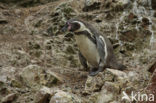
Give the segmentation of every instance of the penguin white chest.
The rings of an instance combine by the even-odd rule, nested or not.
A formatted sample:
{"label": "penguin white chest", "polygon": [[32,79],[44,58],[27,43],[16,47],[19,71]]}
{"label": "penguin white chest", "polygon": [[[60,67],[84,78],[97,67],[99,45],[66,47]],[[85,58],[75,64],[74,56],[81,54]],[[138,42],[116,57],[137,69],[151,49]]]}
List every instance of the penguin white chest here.
{"label": "penguin white chest", "polygon": [[90,65],[97,67],[99,63],[100,57],[97,49],[96,46],[87,36],[83,35],[75,35],[75,38],[80,51],[82,54],[86,59]]}

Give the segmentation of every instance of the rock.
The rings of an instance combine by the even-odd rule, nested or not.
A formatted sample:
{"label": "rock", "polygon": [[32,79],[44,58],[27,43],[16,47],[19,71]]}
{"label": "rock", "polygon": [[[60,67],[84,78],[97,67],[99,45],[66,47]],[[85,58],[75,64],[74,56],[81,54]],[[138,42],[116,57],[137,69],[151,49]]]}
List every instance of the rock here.
{"label": "rock", "polygon": [[57,90],[56,92],[57,93],[53,95],[49,103],[82,103],[82,100],[80,98],[73,94],[66,92],[65,92],[61,90]]}
{"label": "rock", "polygon": [[89,98],[89,102],[92,101],[94,103],[109,103],[113,101],[113,100],[117,100],[117,99],[120,94],[120,85],[118,85],[118,83],[109,82],[105,82],[102,88],[101,87],[101,91],[99,92],[92,93],[90,97]]}
{"label": "rock", "polygon": [[34,99],[35,103],[48,103],[49,100],[51,96],[51,89],[46,87],[43,87],[43,89],[42,87],[38,93],[36,93],[35,97],[35,101]]}
{"label": "rock", "polygon": [[9,22],[5,19],[1,19],[0,17],[0,24],[7,24]]}
{"label": "rock", "polygon": [[152,1],[146,0],[139,0],[137,1],[139,5],[141,5],[145,7],[148,7],[149,6],[149,2],[153,1],[151,0]]}
{"label": "rock", "polygon": [[[145,89],[145,93],[150,97],[150,101],[147,102],[150,103],[154,103],[156,100],[155,96],[156,98],[156,69],[153,73],[151,78],[149,82],[147,87]],[[138,103],[142,103],[144,102],[140,102]],[[146,101],[145,103],[147,103]]]}
{"label": "rock", "polygon": [[[74,5],[70,4],[75,1],[69,0],[67,1],[63,1],[56,5],[55,6],[55,7],[51,5],[48,5],[47,8],[40,9],[42,10],[38,12],[33,16],[28,16],[28,18],[26,18],[26,24],[29,25],[28,29],[27,29],[30,33],[31,34],[36,34],[36,35],[40,34],[44,36],[53,36],[60,35],[61,33],[61,29],[66,21],[67,20],[75,16],[76,15],[77,15],[76,11],[74,10],[72,6]],[[46,23],[44,22],[47,21]]]}
{"label": "rock", "polygon": [[76,52],[73,47],[74,46],[69,45],[66,49],[66,53],[69,54],[76,54]]}
{"label": "rock", "polygon": [[152,62],[148,68],[148,71],[152,73],[156,70],[156,61],[155,61],[153,62]]}
{"label": "rock", "polygon": [[152,6],[153,7],[151,8],[156,9],[156,1],[154,0],[152,0],[152,4],[151,2]]}
{"label": "rock", "polygon": [[91,11],[97,9],[99,9],[101,4],[101,2],[96,0],[85,0],[85,5],[83,9],[83,11]]}
{"label": "rock", "polygon": [[117,77],[118,80],[128,79],[127,74],[124,72],[119,70],[111,69],[107,69],[107,70]]}
{"label": "rock", "polygon": [[[44,74],[45,76],[44,77],[43,76],[40,79],[40,84],[42,84],[42,85],[46,85],[46,86],[51,87],[53,85],[57,84],[57,83],[63,83],[64,82],[64,79],[62,75],[59,74],[48,70],[48,71],[45,72],[45,74]],[[42,78],[43,77],[43,78]]]}
{"label": "rock", "polygon": [[56,1],[58,0],[19,0],[21,1],[17,0],[1,0],[0,2],[10,4],[11,3],[18,4],[18,6],[29,7],[41,4],[43,4]]}
{"label": "rock", "polygon": [[21,80],[12,79],[11,82],[10,86],[11,85],[13,87],[19,88],[23,87],[23,85],[21,81]]}
{"label": "rock", "polygon": [[132,8],[132,4],[131,0],[118,0],[118,2],[116,3],[114,3],[113,9],[116,11],[124,11],[122,10],[126,9],[124,10]]}
{"label": "rock", "polygon": [[142,20],[143,25],[150,25],[151,23],[148,18],[143,17]]}
{"label": "rock", "polygon": [[29,53],[30,56],[33,56],[39,58],[43,55],[43,51],[41,50],[30,50]]}
{"label": "rock", "polygon": [[[155,70],[152,75],[151,80],[150,80],[146,89],[146,92],[149,94],[153,94],[154,96],[155,97],[156,97],[156,74],[156,70]],[[156,101],[156,98],[155,99],[154,97],[154,101]]]}
{"label": "rock", "polygon": [[104,82],[104,77],[103,73],[99,73],[98,75],[94,77],[90,76],[88,76],[88,77],[85,84],[85,88],[83,93],[86,94],[91,94],[93,92],[100,91],[102,86],[103,86]]}
{"label": "rock", "polygon": [[[106,69],[104,72],[100,73],[94,77],[88,77],[88,78],[85,85],[85,89],[86,93],[91,94],[89,101],[93,101],[95,103],[120,103],[121,99],[121,91],[126,91],[126,92],[130,91],[130,93],[133,89],[135,91],[137,90],[136,87],[128,88],[133,85],[131,84],[130,80],[136,82],[137,79],[138,81],[138,77],[134,78],[133,76],[139,75],[137,74],[132,72],[128,74],[122,71],[111,69]],[[131,80],[132,77],[135,80]]]}
{"label": "rock", "polygon": [[28,54],[24,51],[20,50],[16,50],[18,51],[15,51],[15,53],[11,58],[10,63],[11,61],[12,65],[17,66],[21,65],[24,66],[28,65],[30,62],[30,58],[29,54]]}
{"label": "rock", "polygon": [[[84,94],[91,94],[92,92],[96,92],[101,90],[102,86],[106,83],[104,82],[112,82],[121,81],[125,82],[128,78],[127,74],[121,71],[112,69],[106,69],[104,72],[100,73],[97,75],[93,77],[92,76],[88,76],[87,81],[86,79]],[[123,84],[122,82],[121,85]]]}
{"label": "rock", "polygon": [[105,89],[101,91],[101,95],[99,97],[97,101],[97,103],[108,103],[113,100],[113,95],[115,95],[111,93],[107,93],[109,92]]}
{"label": "rock", "polygon": [[133,82],[137,80],[138,80],[139,77],[138,76],[139,74],[134,71],[130,71],[127,75],[129,80],[133,81]]}
{"label": "rock", "polygon": [[0,9],[5,9],[6,7],[2,4],[0,4]]}
{"label": "rock", "polygon": [[136,18],[137,20],[137,16],[132,12],[131,11],[128,15],[126,22],[127,20],[127,22],[131,22],[135,20]]}
{"label": "rock", "polygon": [[118,1],[112,0],[106,0],[108,1],[104,1],[102,4],[102,7],[107,10],[107,13],[110,11],[114,12],[112,11],[120,12],[124,10],[126,10],[132,8],[132,1],[130,0],[116,0]]}
{"label": "rock", "polygon": [[51,50],[52,49],[52,45],[53,41],[54,40],[50,39],[48,41],[47,39],[44,43],[44,47],[45,45],[46,49]]}
{"label": "rock", "polygon": [[[17,32],[15,28],[14,29],[13,25],[2,25],[1,30],[1,34],[5,35],[9,35],[11,33],[16,33]],[[7,24],[5,23],[4,22],[4,21],[3,20],[2,24]],[[9,24],[9,23],[8,22],[8,24]],[[1,26],[1,25],[0,24],[0,26]]]}
{"label": "rock", "polygon": [[15,9],[15,13],[20,17],[20,15],[22,15],[23,14],[21,9]]}
{"label": "rock", "polygon": [[119,3],[125,6],[131,3],[131,1],[129,0],[118,0],[118,4]]}
{"label": "rock", "polygon": [[10,103],[14,101],[17,95],[16,93],[12,93],[6,96],[7,97],[2,98],[2,103]]}
{"label": "rock", "polygon": [[0,81],[6,83],[11,80],[16,78],[15,77],[15,76],[17,68],[13,67],[3,67],[5,68],[1,68],[0,71]]}
{"label": "rock", "polygon": [[120,40],[125,41],[131,42],[135,40],[136,40],[137,36],[137,30],[135,29],[131,29],[133,30],[126,30],[119,32],[122,34],[120,35],[119,36]]}
{"label": "rock", "polygon": [[105,82],[104,86],[103,86],[99,95],[96,103],[109,103],[119,96],[120,92],[120,84],[111,82]]}
{"label": "rock", "polygon": [[23,69],[20,75],[22,77],[23,81],[26,85],[31,86],[37,85],[40,81],[40,75],[43,71],[41,67],[37,65],[28,65],[27,67],[23,68]]}
{"label": "rock", "polygon": [[40,49],[41,48],[39,43],[35,42],[28,42],[28,45],[30,49]]}
{"label": "rock", "polygon": [[97,2],[97,0],[85,0],[85,4],[86,6],[90,6]]}
{"label": "rock", "polygon": [[88,97],[85,103],[90,103],[92,100],[92,103],[96,103],[99,95],[99,92],[94,92],[96,93],[92,93],[89,97],[89,99]]}
{"label": "rock", "polygon": [[64,24],[65,24],[66,20],[67,20],[75,16],[76,14],[76,12],[72,7],[70,3],[70,1],[68,2],[64,2],[60,3],[50,15],[51,15],[52,19],[52,26],[51,24],[47,30],[48,34],[50,33],[52,35],[58,35],[56,34],[62,33],[60,31]]}
{"label": "rock", "polygon": [[104,15],[102,14],[97,16],[96,16],[93,21],[95,21],[97,23],[103,22],[101,21],[104,19]]}
{"label": "rock", "polygon": [[28,65],[28,66],[24,68],[22,72],[20,73],[20,77],[21,76],[23,81],[26,85],[31,87],[35,86],[44,85],[50,87],[53,85],[54,85],[59,82],[63,82],[64,79],[62,79],[62,76],[56,73],[49,71],[46,72],[44,69],[37,65]]}
{"label": "rock", "polygon": [[10,93],[11,92],[9,88],[8,88],[6,83],[2,81],[0,81],[0,99],[2,96],[3,98],[5,94],[6,95]]}
{"label": "rock", "polygon": [[5,83],[4,82],[0,80],[0,88],[4,86]]}

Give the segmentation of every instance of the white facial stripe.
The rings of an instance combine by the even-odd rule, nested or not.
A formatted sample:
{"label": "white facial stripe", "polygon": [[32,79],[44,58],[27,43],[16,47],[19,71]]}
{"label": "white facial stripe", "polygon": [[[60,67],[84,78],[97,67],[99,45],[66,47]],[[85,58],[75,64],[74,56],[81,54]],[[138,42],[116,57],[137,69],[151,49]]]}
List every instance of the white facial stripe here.
{"label": "white facial stripe", "polygon": [[72,21],[75,22],[76,22],[80,24],[80,29],[79,29],[74,32],[87,31],[91,34],[92,38],[93,36],[93,35],[89,29],[81,22],[77,21]]}
{"label": "white facial stripe", "polygon": [[105,61],[107,58],[107,54],[108,56],[107,50],[107,46],[105,41],[103,37],[100,35],[99,38],[104,42],[105,46]]}

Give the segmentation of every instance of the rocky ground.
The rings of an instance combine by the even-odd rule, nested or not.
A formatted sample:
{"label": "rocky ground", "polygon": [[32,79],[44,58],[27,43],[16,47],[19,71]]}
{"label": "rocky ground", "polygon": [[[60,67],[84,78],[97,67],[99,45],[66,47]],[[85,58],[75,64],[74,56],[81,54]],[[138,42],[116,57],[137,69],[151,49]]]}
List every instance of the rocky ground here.
{"label": "rocky ground", "polygon": [[[5,103],[130,103],[126,100],[122,100],[123,92],[124,90],[129,96],[132,91],[142,93],[152,93],[156,96],[156,87],[155,83],[156,79],[156,24],[156,11],[155,13],[156,5],[155,0],[87,0],[10,0],[1,0],[0,3],[0,102]],[[108,68],[103,72],[99,73],[97,76],[93,77],[88,76],[88,72],[85,72],[79,62],[77,52],[78,49],[72,33],[63,33],[60,31],[66,20],[71,18],[79,18],[91,23],[110,39],[113,45],[115,54],[120,62],[127,66],[127,70],[123,71],[120,71]],[[154,101],[149,103],[155,103]]]}

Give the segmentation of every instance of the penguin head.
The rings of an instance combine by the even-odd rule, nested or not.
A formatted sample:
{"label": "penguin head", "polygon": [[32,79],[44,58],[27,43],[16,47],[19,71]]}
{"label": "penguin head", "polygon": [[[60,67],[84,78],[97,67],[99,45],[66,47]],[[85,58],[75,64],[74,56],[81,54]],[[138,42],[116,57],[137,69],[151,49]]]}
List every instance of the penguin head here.
{"label": "penguin head", "polygon": [[74,32],[80,29],[80,25],[81,26],[78,20],[74,19],[69,19],[71,20],[68,20],[62,29],[62,32],[69,31]]}

